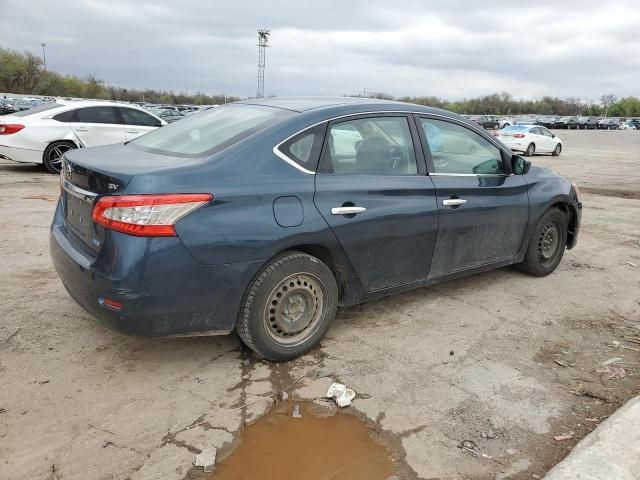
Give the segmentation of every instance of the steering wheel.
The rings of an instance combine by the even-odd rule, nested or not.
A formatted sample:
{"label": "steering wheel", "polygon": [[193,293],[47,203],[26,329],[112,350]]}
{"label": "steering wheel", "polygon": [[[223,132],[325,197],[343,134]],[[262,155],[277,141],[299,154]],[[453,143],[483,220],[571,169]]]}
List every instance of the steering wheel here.
{"label": "steering wheel", "polygon": [[390,147],[389,152],[389,157],[392,163],[390,167],[394,170],[408,171],[408,160],[404,150],[402,147],[395,145]]}

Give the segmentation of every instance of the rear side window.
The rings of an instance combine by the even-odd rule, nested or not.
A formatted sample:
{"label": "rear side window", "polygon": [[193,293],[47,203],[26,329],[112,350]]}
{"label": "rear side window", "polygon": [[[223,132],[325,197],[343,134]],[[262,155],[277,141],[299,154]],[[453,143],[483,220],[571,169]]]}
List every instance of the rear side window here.
{"label": "rear side window", "polygon": [[197,156],[214,153],[228,147],[261,130],[279,120],[293,116],[294,112],[277,108],[253,105],[246,105],[240,104],[221,107],[207,111],[199,115],[188,116],[178,121],[137,138],[128,143],[136,146],[163,154],[186,156]]}
{"label": "rear side window", "polygon": [[500,149],[478,134],[460,125],[438,120],[421,118],[420,122],[426,136],[436,174],[504,174]]}
{"label": "rear side window", "polygon": [[63,112],[56,115],[52,117],[54,120],[62,122],[72,122],[74,113],[76,111],[72,110],[68,110],[70,111]]}
{"label": "rear side window", "polygon": [[73,120],[74,122],[85,123],[112,124],[117,124],[121,123],[116,114],[115,108],[106,106],[100,107],[91,107],[81,108],[77,110]]}
{"label": "rear side window", "polygon": [[326,124],[322,124],[305,131],[297,135],[280,146],[279,149],[286,157],[307,170],[315,172],[320,154],[326,128]]}
{"label": "rear side window", "polygon": [[153,127],[158,127],[162,124],[157,119],[146,113],[139,110],[128,108],[118,108],[121,114],[126,125],[146,126]]}

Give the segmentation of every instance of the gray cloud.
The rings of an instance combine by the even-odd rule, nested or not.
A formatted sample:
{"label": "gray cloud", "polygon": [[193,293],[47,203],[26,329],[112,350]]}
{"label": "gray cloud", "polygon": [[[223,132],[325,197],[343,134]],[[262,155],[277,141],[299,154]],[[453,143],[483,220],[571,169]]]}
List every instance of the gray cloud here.
{"label": "gray cloud", "polygon": [[256,28],[272,28],[271,48],[267,52],[266,92],[275,95],[346,94],[361,92],[363,88],[399,95],[436,95],[452,99],[505,90],[520,98],[554,95],[597,99],[603,92],[637,96],[640,73],[640,11],[635,0],[618,1],[580,0],[521,2],[506,0],[479,3],[475,0],[388,1],[368,0],[307,2],[278,0],[272,2],[184,0],[177,1],[79,0],[64,3],[41,0],[18,2],[0,0],[3,24],[0,34],[0,46],[39,53],[42,40],[47,43],[47,65],[56,71],[80,75],[93,74],[114,85],[246,95],[254,95],[256,79]]}

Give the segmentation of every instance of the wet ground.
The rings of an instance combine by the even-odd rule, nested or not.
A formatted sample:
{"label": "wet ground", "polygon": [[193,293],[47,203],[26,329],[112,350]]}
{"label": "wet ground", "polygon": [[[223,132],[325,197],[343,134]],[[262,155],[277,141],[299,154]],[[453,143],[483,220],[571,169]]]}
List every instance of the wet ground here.
{"label": "wet ground", "polygon": [[[219,449],[215,474],[221,474],[223,462],[250,445],[249,436],[266,417],[278,419],[275,398],[286,388],[292,402],[312,401],[323,396],[332,380],[344,383],[358,392],[352,406],[337,415],[336,422],[347,416],[369,433],[354,443],[379,446],[392,462],[393,474],[402,479],[529,479],[540,477],[569,452],[572,446],[629,398],[640,393],[640,198],[640,132],[558,132],[566,142],[562,157],[535,157],[534,163],[549,165],[574,179],[583,189],[584,213],[578,248],[567,253],[556,273],[539,280],[506,268],[342,310],[320,348],[293,362],[277,365],[254,359],[234,337],[152,339],[127,337],[105,330],[71,300],[54,273],[47,253],[48,228],[59,186],[56,178],[35,167],[0,162],[0,319],[0,479],[77,479],[124,480],[205,478],[192,466],[196,455],[208,447]],[[553,440],[558,435],[572,436],[566,440]]]}
{"label": "wet ground", "polygon": [[393,464],[399,462],[385,447],[382,439],[376,440],[366,424],[356,417],[319,404],[294,402],[287,402],[277,405],[267,414],[241,432],[238,446],[216,465],[214,473],[206,477],[210,480],[252,480],[260,478],[288,479],[359,480],[386,480],[398,470]]}

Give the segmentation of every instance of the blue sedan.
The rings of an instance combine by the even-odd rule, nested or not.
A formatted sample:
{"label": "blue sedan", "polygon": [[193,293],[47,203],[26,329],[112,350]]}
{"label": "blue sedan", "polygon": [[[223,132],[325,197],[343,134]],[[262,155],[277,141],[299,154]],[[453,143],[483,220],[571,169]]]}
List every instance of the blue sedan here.
{"label": "blue sedan", "polygon": [[123,144],[70,151],[63,158],[61,194],[51,229],[50,248],[55,267],[71,297],[106,326],[128,334],[158,336],[227,334],[235,329],[244,342],[261,357],[277,361],[295,358],[317,345],[329,328],[337,308],[511,264],[534,276],[545,276],[556,269],[566,249],[576,245],[582,209],[575,184],[516,155],[478,125],[450,112],[403,103],[361,99],[317,97],[244,101],[202,112]]}

